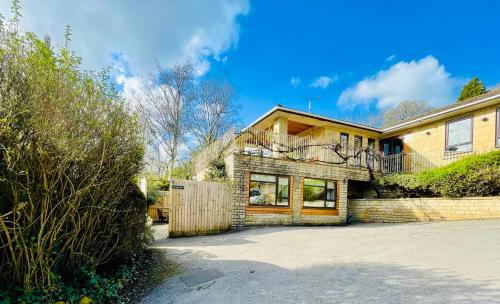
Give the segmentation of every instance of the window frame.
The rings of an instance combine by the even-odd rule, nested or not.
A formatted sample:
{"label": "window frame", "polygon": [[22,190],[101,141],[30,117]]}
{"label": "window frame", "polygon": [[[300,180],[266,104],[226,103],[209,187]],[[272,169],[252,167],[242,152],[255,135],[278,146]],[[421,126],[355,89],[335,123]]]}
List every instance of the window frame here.
{"label": "window frame", "polygon": [[[252,207],[273,208],[290,208],[291,190],[291,175],[283,175],[266,173],[256,172],[250,172],[248,179],[248,189],[247,193],[248,197],[248,206]],[[275,198],[274,205],[268,205],[250,204],[251,199],[250,193],[252,190],[251,186],[251,182],[263,182],[256,180],[252,180],[252,174],[256,174],[270,176],[275,177]],[[277,204],[279,189],[279,178],[287,178],[288,182],[288,200],[287,205],[279,205]],[[272,183],[271,181],[267,183]]]}
{"label": "window frame", "polygon": [[[319,178],[308,178],[304,177],[302,180],[302,208],[305,209],[320,209],[333,210],[337,210],[338,206],[338,192],[339,182],[338,180],[334,180]],[[320,180],[324,181],[324,186],[322,187],[321,186],[309,185],[307,186],[314,187],[323,188],[325,190],[325,194],[323,207],[307,206],[305,206],[304,191],[305,186],[306,188],[306,181],[307,179],[314,180]],[[333,182],[335,186],[335,199],[333,200],[329,200],[327,199],[328,195],[328,182]],[[327,202],[333,202],[335,203],[335,207],[328,207],[326,206]]]}
{"label": "window frame", "polygon": [[[445,152],[452,152],[467,153],[473,151],[473,138],[474,122],[473,115],[467,115],[469,116],[464,116],[450,120],[446,121],[445,136]],[[459,145],[454,145],[457,146],[461,146],[470,144],[471,148],[470,151],[455,151],[448,149],[450,148],[449,143],[449,125],[456,122],[467,120],[469,118],[471,127],[470,132],[470,141]]]}
{"label": "window frame", "polygon": [[500,107],[496,109],[496,129],[495,142],[495,146],[496,148],[500,148]]}

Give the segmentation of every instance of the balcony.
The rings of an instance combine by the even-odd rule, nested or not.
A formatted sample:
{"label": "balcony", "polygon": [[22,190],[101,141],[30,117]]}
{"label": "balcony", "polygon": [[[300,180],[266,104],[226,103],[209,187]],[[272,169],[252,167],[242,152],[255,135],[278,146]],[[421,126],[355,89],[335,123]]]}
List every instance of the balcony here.
{"label": "balcony", "polygon": [[209,163],[210,159],[216,158],[223,154],[228,154],[233,153],[251,155],[262,157],[285,159],[289,160],[357,168],[371,169],[375,171],[380,171],[380,157],[373,151],[366,149],[355,150],[353,147],[344,147],[338,143],[318,140],[310,136],[304,137],[279,133],[257,129],[247,129],[239,133],[227,134],[200,153],[195,157],[195,162],[197,170],[201,169]]}
{"label": "balcony", "polygon": [[304,137],[286,134],[282,134],[258,129],[246,129],[240,133],[229,132],[199,153],[195,158],[195,168],[197,172],[206,168],[211,159],[222,158],[232,153],[290,160],[362,169],[385,174],[418,172],[446,165],[467,156],[484,153],[485,151],[459,152],[455,151],[437,151],[421,153],[411,152],[385,156],[379,152],[366,149],[356,150],[352,147],[344,147],[338,143],[318,140],[310,136]]}

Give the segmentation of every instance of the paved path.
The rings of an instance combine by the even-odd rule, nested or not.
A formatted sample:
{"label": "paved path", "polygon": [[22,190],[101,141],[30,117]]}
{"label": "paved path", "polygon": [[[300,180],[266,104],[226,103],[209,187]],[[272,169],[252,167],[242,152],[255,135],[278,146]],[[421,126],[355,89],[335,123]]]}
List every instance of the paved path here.
{"label": "paved path", "polygon": [[152,292],[142,303],[376,303],[500,303],[500,221],[466,221],[458,222],[396,224],[361,224],[344,227],[283,227],[257,228],[215,236],[171,239],[156,242],[155,247],[164,248],[168,258],[185,265],[185,273],[169,280]]}

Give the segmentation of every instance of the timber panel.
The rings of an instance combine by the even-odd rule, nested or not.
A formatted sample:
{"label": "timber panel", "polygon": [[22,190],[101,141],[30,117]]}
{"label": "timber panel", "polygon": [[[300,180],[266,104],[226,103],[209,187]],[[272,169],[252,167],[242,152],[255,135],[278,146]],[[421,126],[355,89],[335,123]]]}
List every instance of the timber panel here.
{"label": "timber panel", "polygon": [[228,184],[201,181],[173,180],[170,190],[171,199],[170,208],[169,236],[188,236],[214,234],[231,229],[231,220],[232,202],[231,189]]}

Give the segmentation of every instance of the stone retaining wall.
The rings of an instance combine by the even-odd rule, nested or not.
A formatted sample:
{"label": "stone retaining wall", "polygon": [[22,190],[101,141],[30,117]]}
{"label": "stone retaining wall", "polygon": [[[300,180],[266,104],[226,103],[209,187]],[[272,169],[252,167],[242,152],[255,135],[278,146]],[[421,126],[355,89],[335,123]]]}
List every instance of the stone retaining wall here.
{"label": "stone retaining wall", "polygon": [[453,199],[449,198],[422,198],[400,199],[355,199],[349,200],[348,207],[350,213],[355,221],[362,222],[380,222],[393,223],[423,221],[452,220],[493,219],[500,219],[500,197],[477,197]]}

